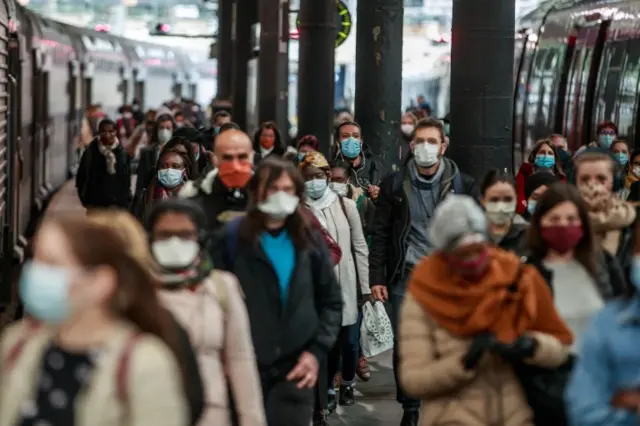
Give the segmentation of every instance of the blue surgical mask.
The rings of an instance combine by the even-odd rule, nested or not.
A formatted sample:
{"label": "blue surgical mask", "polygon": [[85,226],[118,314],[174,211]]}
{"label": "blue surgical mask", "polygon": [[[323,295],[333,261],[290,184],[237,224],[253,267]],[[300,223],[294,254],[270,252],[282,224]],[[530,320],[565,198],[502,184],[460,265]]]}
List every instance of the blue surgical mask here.
{"label": "blue surgical mask", "polygon": [[184,170],[168,168],[169,169],[162,169],[158,170],[158,180],[162,186],[169,189],[173,189],[182,183],[184,179]]}
{"label": "blue surgical mask", "polygon": [[599,137],[599,143],[600,147],[608,149],[610,148],[615,138],[615,134],[600,134]]}
{"label": "blue surgical mask", "polygon": [[546,155],[539,155],[535,157],[535,166],[539,168],[550,169],[554,167],[555,163],[555,158],[554,156]]}
{"label": "blue surgical mask", "polygon": [[318,199],[323,196],[327,189],[328,183],[326,179],[313,179],[305,182],[305,186],[307,194],[311,199]]}
{"label": "blue surgical mask", "polygon": [[638,292],[640,289],[640,255],[633,256],[630,273],[630,279],[632,284]]}
{"label": "blue surgical mask", "polygon": [[614,157],[619,164],[623,166],[624,166],[628,163],[629,159],[627,154],[623,152],[619,152],[614,154]]}
{"label": "blue surgical mask", "polygon": [[172,131],[169,129],[159,129],[158,132],[158,139],[161,144],[165,144],[166,143],[171,139],[172,135]]}
{"label": "blue surgical mask", "polygon": [[360,155],[361,151],[361,141],[352,137],[342,140],[340,145],[341,151],[344,157],[351,159],[355,159]]}
{"label": "blue surgical mask", "polygon": [[535,200],[528,200],[527,205],[527,211],[532,217],[534,213],[537,203],[537,201]]}
{"label": "blue surgical mask", "polygon": [[71,312],[68,299],[69,289],[71,283],[69,269],[62,267],[49,265],[35,261],[25,263],[20,277],[19,294],[26,311],[35,318],[46,323],[59,324],[69,317]]}
{"label": "blue surgical mask", "polygon": [[214,127],[214,131],[217,136],[220,132],[220,127]]}
{"label": "blue surgical mask", "polygon": [[307,153],[305,152],[300,152],[297,157],[299,162],[301,162],[304,158]]}

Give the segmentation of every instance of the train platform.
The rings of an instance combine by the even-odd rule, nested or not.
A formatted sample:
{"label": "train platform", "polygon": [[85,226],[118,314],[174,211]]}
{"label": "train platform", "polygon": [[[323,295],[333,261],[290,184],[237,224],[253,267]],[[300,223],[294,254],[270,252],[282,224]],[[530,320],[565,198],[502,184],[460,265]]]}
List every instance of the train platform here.
{"label": "train platform", "polygon": [[85,209],[82,205],[78,196],[77,190],[75,186],[75,179],[70,179],[64,183],[62,187],[58,190],[51,200],[45,212],[44,217],[45,218],[50,215],[69,213],[81,213],[85,211]]}

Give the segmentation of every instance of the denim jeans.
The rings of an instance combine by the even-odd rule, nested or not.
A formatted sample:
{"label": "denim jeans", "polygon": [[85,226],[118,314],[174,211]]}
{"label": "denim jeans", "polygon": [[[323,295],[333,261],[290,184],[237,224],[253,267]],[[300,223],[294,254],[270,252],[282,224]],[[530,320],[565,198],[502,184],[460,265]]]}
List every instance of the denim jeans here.
{"label": "denim jeans", "polygon": [[420,407],[420,401],[409,397],[404,393],[399,383],[399,374],[398,367],[399,363],[398,342],[397,338],[400,315],[402,305],[406,291],[409,273],[405,271],[405,276],[398,281],[389,294],[390,302],[390,319],[394,335],[393,361],[393,367],[396,384],[396,399],[402,406],[404,410],[418,411]]}
{"label": "denim jeans", "polygon": [[354,382],[358,360],[359,352],[359,325],[357,321],[355,324],[341,327],[336,343],[330,352],[328,358],[328,383],[330,387],[333,386],[333,382],[335,375],[339,370],[341,360],[342,383],[346,385]]}

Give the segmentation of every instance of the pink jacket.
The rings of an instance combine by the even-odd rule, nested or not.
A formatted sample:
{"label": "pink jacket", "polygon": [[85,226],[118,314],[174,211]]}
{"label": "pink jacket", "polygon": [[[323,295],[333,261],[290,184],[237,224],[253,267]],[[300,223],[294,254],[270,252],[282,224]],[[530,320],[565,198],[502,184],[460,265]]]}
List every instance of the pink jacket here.
{"label": "pink jacket", "polygon": [[204,280],[203,284],[195,289],[165,290],[160,291],[161,300],[188,332],[198,359],[205,390],[205,410],[198,426],[226,426],[230,424],[229,418],[227,385],[231,388],[235,400],[240,426],[266,426],[264,407],[247,312],[240,287],[234,275],[216,270],[211,276]]}

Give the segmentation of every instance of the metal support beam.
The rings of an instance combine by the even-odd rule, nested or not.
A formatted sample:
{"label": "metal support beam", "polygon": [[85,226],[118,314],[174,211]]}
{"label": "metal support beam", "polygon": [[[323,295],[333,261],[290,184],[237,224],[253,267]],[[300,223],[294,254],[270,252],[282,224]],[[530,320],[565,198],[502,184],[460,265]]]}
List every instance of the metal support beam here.
{"label": "metal support beam", "polygon": [[490,168],[512,168],[512,116],[514,77],[513,73],[515,26],[515,0],[453,0],[453,14],[451,90],[451,143],[448,154],[455,160],[460,169],[479,180]]}
{"label": "metal support beam", "polygon": [[258,64],[258,112],[259,122],[274,121],[284,136],[288,131],[288,47],[289,29],[288,20],[289,0],[258,0],[259,10],[260,34]]}
{"label": "metal support beam", "polygon": [[403,0],[358,0],[357,9],[356,72],[355,117],[362,129],[363,140],[380,160],[381,166],[387,170],[381,171],[381,175],[392,168],[396,162],[401,133],[400,134],[402,84]]}
{"label": "metal support beam", "polygon": [[218,54],[217,61],[217,67],[218,71],[217,80],[217,88],[216,99],[223,100],[230,100],[233,93],[233,65],[234,41],[232,32],[234,24],[234,16],[233,12],[234,6],[234,0],[219,0],[217,13],[218,21],[218,36],[216,41]]}
{"label": "metal support beam", "polygon": [[251,39],[252,35],[251,28],[257,17],[257,9],[256,0],[236,0],[234,15],[236,19],[234,36],[233,74],[234,72],[233,87],[232,112],[233,119],[242,129],[246,129],[247,119],[247,96],[248,74],[248,62],[251,57]]}
{"label": "metal support beam", "polygon": [[335,0],[301,0],[299,17],[300,21],[298,75],[298,135],[314,134],[319,142],[321,152],[328,156],[331,147],[334,106],[335,61],[336,11]]}

